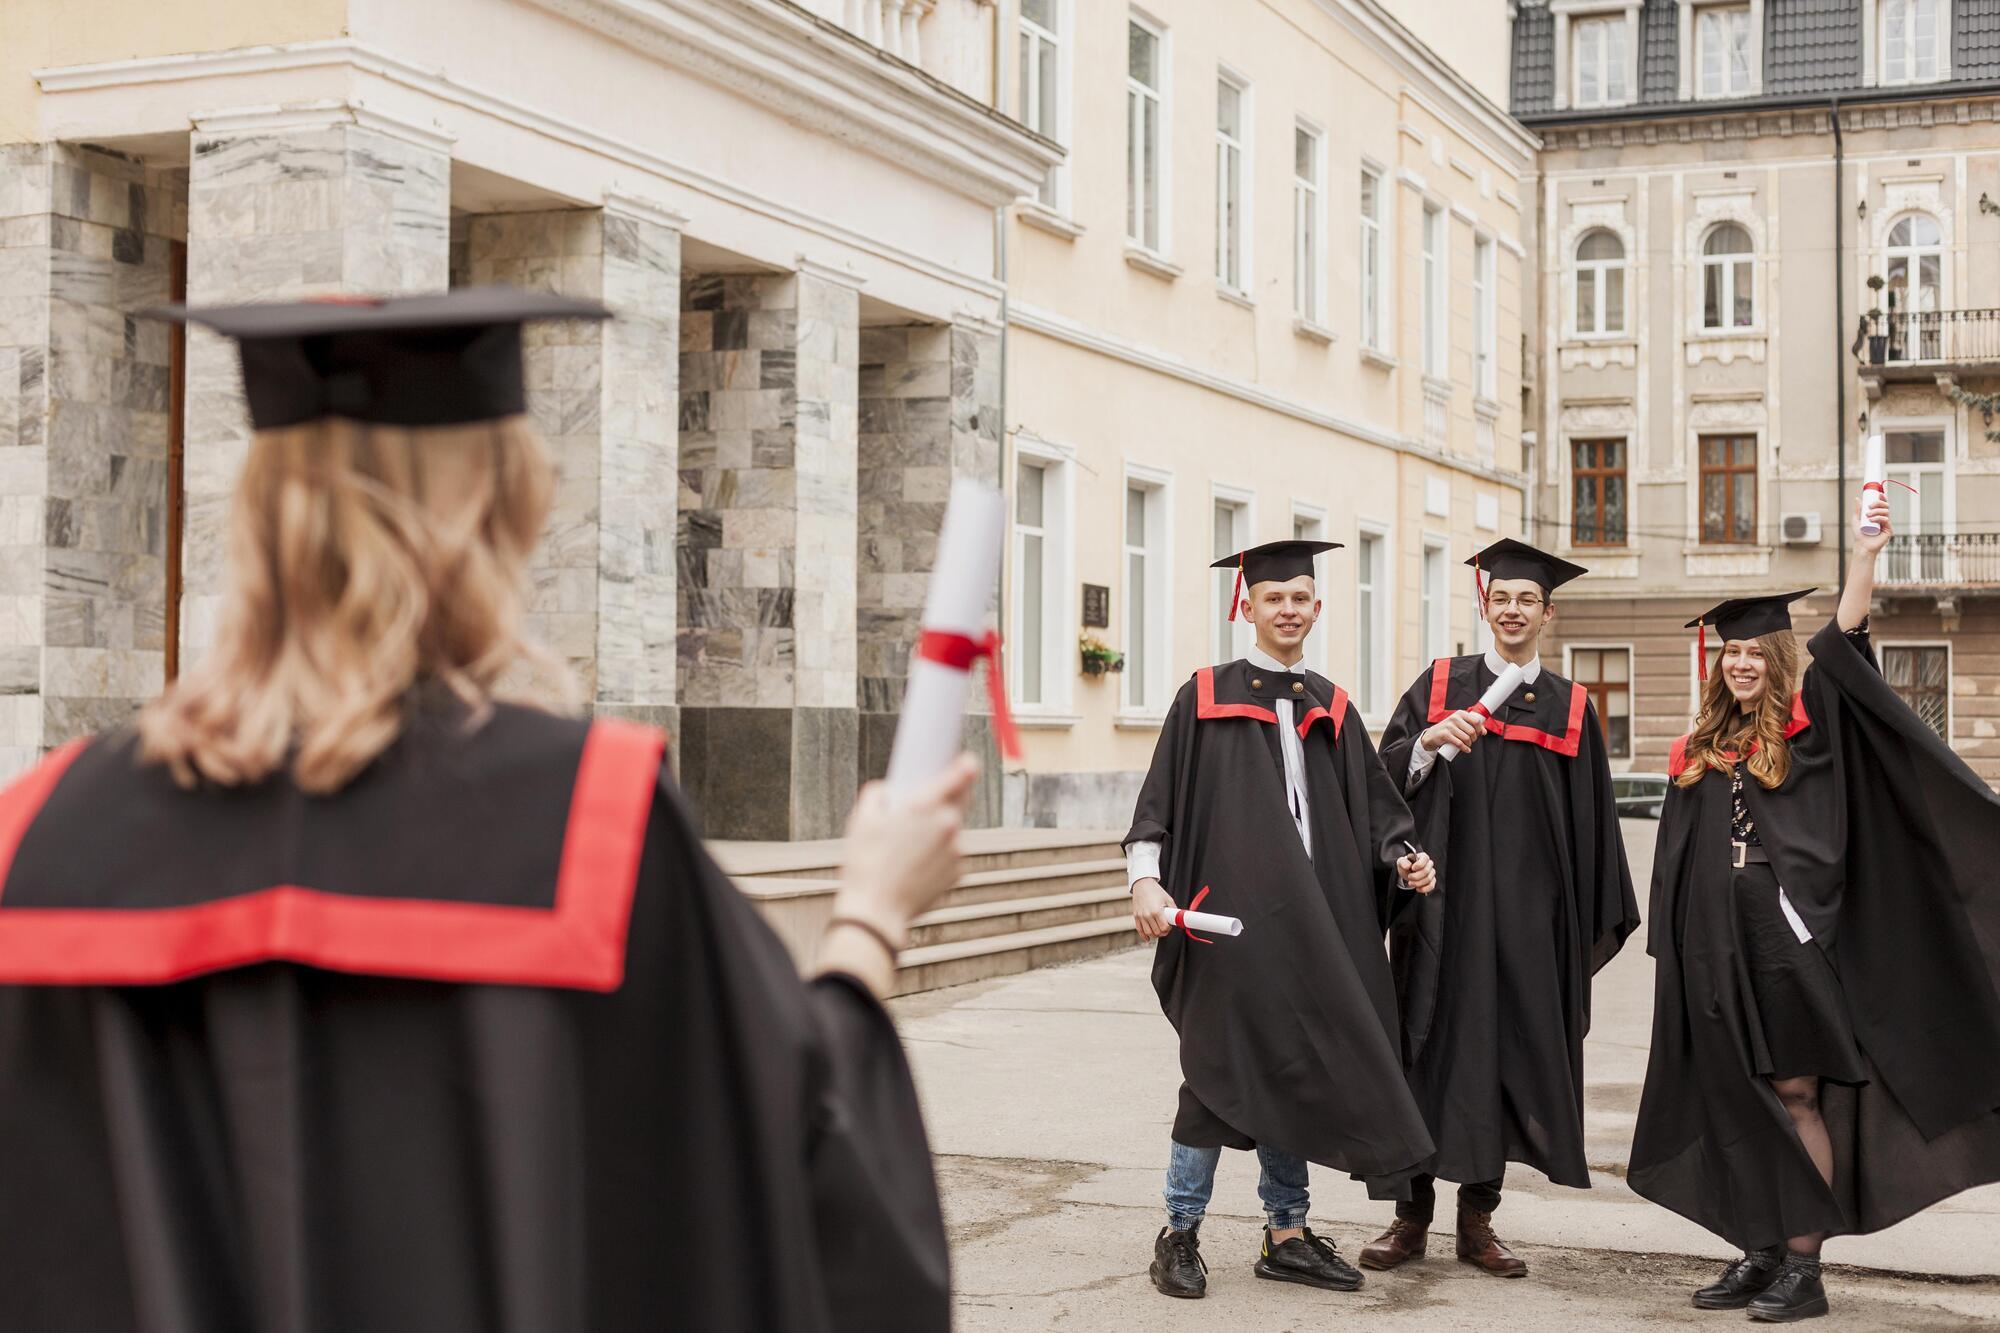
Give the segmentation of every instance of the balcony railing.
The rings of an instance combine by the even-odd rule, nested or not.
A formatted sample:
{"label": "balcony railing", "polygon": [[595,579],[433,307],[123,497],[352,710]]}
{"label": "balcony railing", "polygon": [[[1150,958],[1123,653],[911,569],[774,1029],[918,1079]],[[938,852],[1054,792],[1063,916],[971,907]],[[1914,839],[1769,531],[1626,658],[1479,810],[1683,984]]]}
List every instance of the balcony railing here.
{"label": "balcony railing", "polygon": [[1878,560],[1878,582],[1884,585],[1954,587],[2000,585],[2000,533],[1950,534],[1894,535]]}
{"label": "balcony railing", "polygon": [[1961,363],[2000,360],[2000,309],[1970,309],[1926,312],[1870,312],[1862,316],[1861,334],[1854,350],[1864,366],[1893,366],[1917,363]]}
{"label": "balcony railing", "polygon": [[850,32],[911,64],[921,64],[919,30],[921,21],[935,6],[938,0],[832,0],[838,7],[839,20]]}

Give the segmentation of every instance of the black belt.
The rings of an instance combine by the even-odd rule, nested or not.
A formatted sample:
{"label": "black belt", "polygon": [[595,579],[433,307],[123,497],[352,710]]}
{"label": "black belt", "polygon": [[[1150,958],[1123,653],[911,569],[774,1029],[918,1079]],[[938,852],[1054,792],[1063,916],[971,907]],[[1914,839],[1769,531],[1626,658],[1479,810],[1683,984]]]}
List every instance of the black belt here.
{"label": "black belt", "polygon": [[1760,843],[1748,843],[1732,840],[1732,868],[1741,868],[1750,863],[1768,863],[1770,858]]}

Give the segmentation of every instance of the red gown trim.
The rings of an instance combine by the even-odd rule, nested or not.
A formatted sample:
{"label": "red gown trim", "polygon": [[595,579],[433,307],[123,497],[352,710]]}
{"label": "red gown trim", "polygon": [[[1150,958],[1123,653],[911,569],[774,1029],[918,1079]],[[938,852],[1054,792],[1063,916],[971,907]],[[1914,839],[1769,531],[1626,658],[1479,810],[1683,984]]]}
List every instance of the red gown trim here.
{"label": "red gown trim", "polygon": [[1251,704],[1219,704],[1215,702],[1214,690],[1213,667],[1205,667],[1196,671],[1197,693],[1197,717],[1204,720],[1220,718],[1247,718],[1273,724],[1277,722],[1276,711]]}
{"label": "red gown trim", "polygon": [[[622,983],[630,912],[664,743],[658,730],[602,718],[589,729],[573,786],[553,908],[363,897],[290,884],[185,907],[153,909],[10,909],[0,912],[0,983],[71,985],[160,985],[215,970],[282,960],[341,972],[459,982],[613,991]],[[20,841],[82,742],[56,752],[0,798],[0,890]]]}
{"label": "red gown trim", "polygon": [[[1588,694],[1582,686],[1572,682],[1570,704],[1564,735],[1558,736],[1520,724],[1508,725],[1499,718],[1490,715],[1486,718],[1485,731],[1502,739],[1536,744],[1567,757],[1574,757],[1579,753]],[[1442,720],[1453,711],[1447,702],[1451,658],[1438,658],[1433,664],[1430,700],[1427,722],[1433,724]]]}
{"label": "red gown trim", "polygon": [[[1668,774],[1671,778],[1677,778],[1686,770],[1688,763],[1685,752],[1691,733],[1676,738],[1669,747]],[[1792,715],[1785,729],[1785,738],[1790,739],[1809,727],[1811,722],[1805,708],[1802,691],[1794,694]],[[1740,756],[1730,751],[1723,751],[1723,757],[1733,762]],[[1753,741],[1751,752],[1756,753],[1757,742]]]}
{"label": "red gown trim", "polygon": [[1335,684],[1331,709],[1315,706],[1309,710],[1296,726],[1301,739],[1305,739],[1314,722],[1325,718],[1332,723],[1334,743],[1338,743],[1342,726],[1346,715],[1349,695],[1342,687]]}

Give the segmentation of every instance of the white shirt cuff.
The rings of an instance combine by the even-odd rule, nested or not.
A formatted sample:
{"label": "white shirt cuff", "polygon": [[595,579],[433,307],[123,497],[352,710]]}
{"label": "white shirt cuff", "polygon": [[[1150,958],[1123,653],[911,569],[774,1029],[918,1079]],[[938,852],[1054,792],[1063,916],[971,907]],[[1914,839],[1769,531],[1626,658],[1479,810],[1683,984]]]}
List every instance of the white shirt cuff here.
{"label": "white shirt cuff", "polygon": [[1406,793],[1413,791],[1422,784],[1438,757],[1437,752],[1427,749],[1419,738],[1412,743],[1410,763],[1405,785]]}
{"label": "white shirt cuff", "polygon": [[1134,842],[1127,847],[1128,894],[1141,879],[1160,877],[1161,845],[1160,841],[1143,840]]}

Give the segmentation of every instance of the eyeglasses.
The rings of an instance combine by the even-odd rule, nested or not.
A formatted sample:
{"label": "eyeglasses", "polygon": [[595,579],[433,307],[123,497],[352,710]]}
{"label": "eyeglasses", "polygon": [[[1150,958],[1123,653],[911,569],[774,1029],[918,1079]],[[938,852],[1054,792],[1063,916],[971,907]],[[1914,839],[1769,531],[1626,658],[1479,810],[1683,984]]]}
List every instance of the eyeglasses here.
{"label": "eyeglasses", "polygon": [[1517,606],[1524,612],[1534,612],[1544,605],[1542,597],[1532,594],[1526,594],[1516,597],[1502,593],[1490,593],[1486,599],[1486,605],[1493,610],[1503,610],[1511,606]]}

